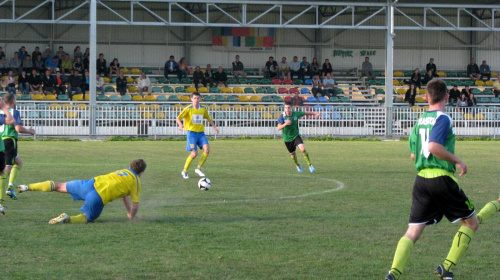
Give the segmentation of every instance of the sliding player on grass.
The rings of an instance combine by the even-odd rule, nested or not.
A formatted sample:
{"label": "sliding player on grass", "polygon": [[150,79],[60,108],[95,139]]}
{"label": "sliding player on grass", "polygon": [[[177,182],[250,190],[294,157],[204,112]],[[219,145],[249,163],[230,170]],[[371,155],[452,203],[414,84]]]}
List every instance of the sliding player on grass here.
{"label": "sliding player on grass", "polygon": [[[129,169],[118,170],[112,173],[95,177],[89,180],[78,180],[62,183],[56,183],[52,181],[43,182],[26,185],[22,185],[16,186],[19,192],[35,191],[68,193],[72,196],[73,200],[84,200],[84,205],[79,209],[84,213],[76,216],[70,216],[64,213],[50,220],[48,224],[65,223],[81,223],[92,222],[99,217],[105,205],[110,202],[118,198],[122,198],[129,219],[135,219],[138,210],[141,187],[140,177],[146,169],[146,163],[141,159],[137,159],[132,161]],[[132,203],[130,206],[129,197]]]}
{"label": "sliding player on grass", "polygon": [[36,131],[32,128],[24,128],[20,115],[20,112],[16,108],[16,100],[13,94],[8,93],[4,96],[4,100],[15,121],[14,125],[5,125],[2,134],[2,138],[5,148],[5,167],[4,171],[9,177],[8,187],[6,194],[13,199],[18,199],[14,191],[17,178],[23,165],[23,163],[20,157],[18,157],[18,133],[27,133],[34,135]]}
{"label": "sliding player on grass", "polygon": [[447,86],[442,80],[434,79],[427,84],[427,92],[424,96],[429,103],[429,110],[421,115],[417,121],[410,136],[410,152],[418,173],[413,186],[412,203],[408,229],[398,243],[391,268],[385,280],[397,280],[403,272],[406,263],[414,244],[419,238],[426,226],[438,223],[444,215],[451,222],[461,222],[461,226],[454,238],[448,255],[442,264],[436,267],[434,272],[440,279],[453,280],[454,275],[451,271],[458,263],[464,254],[478,226],[474,206],[459,186],[454,175],[456,168],[460,169],[460,176],[467,174],[467,166],[461,159],[454,155],[455,145],[455,136],[451,118],[445,114],[445,104],[448,99]]}
{"label": "sliding player on grass", "polygon": [[[205,128],[203,121],[205,118],[217,133],[219,133],[219,129],[215,125],[206,107],[200,104],[201,98],[200,94],[198,92],[194,92],[191,97],[192,105],[186,106],[176,119],[180,131],[184,130],[184,127],[187,131],[187,151],[191,152],[186,161],[181,174],[184,179],[189,179],[188,170],[192,162],[198,153],[198,147],[202,148],[203,150],[199,163],[195,171],[201,178],[205,176],[201,169],[207,158],[210,151],[208,140],[204,132]],[[184,120],[184,125],[182,121],[182,120]]]}
{"label": "sliding player on grass", "polygon": [[315,169],[311,163],[303,142],[301,137],[299,131],[298,123],[300,118],[305,115],[313,115],[321,118],[321,114],[317,113],[310,112],[294,111],[291,102],[286,102],[284,107],[284,111],[277,120],[278,124],[277,126],[278,130],[282,130],[283,134],[283,139],[288,150],[295,165],[298,172],[304,172],[301,166],[298,162],[296,156],[296,146],[303,154],[303,156],[307,163],[310,171],[314,173]]}

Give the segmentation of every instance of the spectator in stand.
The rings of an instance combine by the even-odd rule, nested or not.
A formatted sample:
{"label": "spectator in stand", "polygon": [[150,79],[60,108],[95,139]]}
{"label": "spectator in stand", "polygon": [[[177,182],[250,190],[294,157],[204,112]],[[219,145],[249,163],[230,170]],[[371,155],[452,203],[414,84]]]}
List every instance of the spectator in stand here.
{"label": "spectator in stand", "polygon": [[111,79],[113,74],[116,74],[114,75],[118,76],[120,70],[120,66],[119,62],[117,58],[114,58],[112,62],[110,63],[109,70],[109,76],[107,76]]}
{"label": "spectator in stand", "polygon": [[69,73],[72,68],[73,68],[73,64],[70,58],[69,54],[66,53],[62,59],[59,67],[62,74]]}
{"label": "spectator in stand", "polygon": [[471,58],[470,60],[470,64],[467,67],[467,74],[470,79],[474,81],[479,80],[481,79],[481,75],[480,70],[478,66],[475,62],[475,59]]}
{"label": "spectator in stand", "polygon": [[435,77],[439,77],[439,75],[437,73],[437,69],[435,64],[434,63],[434,59],[432,58],[430,58],[429,62],[426,66],[426,72],[432,71],[431,72],[432,76]]}
{"label": "spectator in stand", "polygon": [[33,62],[30,55],[26,55],[22,63],[22,69],[28,73],[30,73],[33,68]]}
{"label": "spectator in stand", "polygon": [[101,52],[99,55],[99,57],[96,62],[96,68],[97,74],[101,74],[105,75],[108,74],[107,63],[105,59],[104,60],[104,56]]}
{"label": "spectator in stand", "polygon": [[406,103],[407,101],[410,107],[414,106],[415,102],[415,100],[417,92],[416,85],[413,83],[411,83],[409,88],[406,92],[404,100]]}
{"label": "spectator in stand", "polygon": [[311,63],[307,62],[307,58],[305,56],[302,58],[302,62],[300,63],[299,78],[303,80],[305,80],[305,76],[307,75],[307,76],[311,77],[311,69],[310,64]]}
{"label": "spectator in stand", "polygon": [[286,57],[282,57],[282,61],[279,64],[279,76],[284,78],[288,79],[292,78],[290,76],[290,70],[288,62],[286,61]]}
{"label": "spectator in stand", "polygon": [[459,99],[458,99],[457,103],[457,107],[464,108],[465,108],[469,107],[470,101],[466,95],[464,94],[463,93]]}
{"label": "spectator in stand", "polygon": [[182,57],[179,62],[178,65],[179,70],[178,72],[178,76],[179,80],[183,78],[186,78],[189,73],[192,71],[186,62],[186,61],[185,57]]}
{"label": "spectator in stand", "polygon": [[83,72],[84,70],[84,66],[83,62],[82,62],[80,57],[77,57],[74,63],[73,64],[73,69],[74,73],[75,71],[79,74]]}
{"label": "spectator in stand", "polygon": [[36,48],[35,46],[35,50],[32,53],[31,58],[32,56],[33,64],[34,64],[38,57],[39,54],[41,59],[41,57],[42,53],[40,51],[38,45]]}
{"label": "spectator in stand", "polygon": [[368,79],[369,80],[375,80],[372,63],[369,61],[369,57],[365,57],[365,61],[362,64],[362,76],[366,76]]}
{"label": "spectator in stand", "polygon": [[18,88],[22,95],[23,94],[29,94],[30,90],[29,77],[28,78],[27,73],[24,69],[19,76],[18,79]]}
{"label": "spectator in stand", "polygon": [[[66,92],[66,79],[64,75],[63,74],[62,76],[60,71],[57,71],[54,80],[54,84],[55,90],[57,95],[64,95]],[[72,70],[70,69],[69,71],[71,72]],[[66,55],[68,55],[67,53]]]}
{"label": "spectator in stand", "polygon": [[294,75],[295,77],[296,75],[299,79],[300,77],[300,63],[297,56],[295,56],[294,55],[293,60],[290,64],[290,75],[293,80]]}
{"label": "spectator in stand", "polygon": [[487,78],[488,82],[491,78],[491,74],[490,67],[486,62],[486,60],[483,60],[481,65],[480,68],[480,72],[482,79]]}
{"label": "spectator in stand", "polygon": [[16,79],[12,70],[10,70],[5,80],[6,89],[8,93],[16,94]]}
{"label": "spectator in stand", "polygon": [[433,73],[430,69],[425,75],[423,80],[423,84],[426,84],[434,78]]}
{"label": "spectator in stand", "polygon": [[54,80],[51,76],[51,71],[46,69],[45,74],[42,79],[43,89],[43,93],[46,94],[54,94],[56,93]]}
{"label": "spectator in stand", "polygon": [[74,50],[74,54],[73,61],[76,61],[76,58],[79,57],[81,58],[79,59],[83,59],[83,54],[81,50],[80,46],[76,46]]}
{"label": "spectator in stand", "polygon": [[90,91],[90,75],[89,70],[85,70],[84,75],[82,82],[82,92],[85,99],[85,93],[89,91]]}
{"label": "spectator in stand", "polygon": [[45,69],[45,64],[42,58],[42,55],[40,54],[38,54],[37,57],[34,62],[34,68],[37,72],[38,73],[43,73],[43,72]]}
{"label": "spectator in stand", "polygon": [[239,78],[240,76],[244,78],[246,77],[246,73],[244,70],[244,66],[240,59],[239,55],[237,55],[235,56],[235,60],[233,63],[232,61],[233,75],[238,83],[239,83]]}
{"label": "spectator in stand", "polygon": [[0,57],[0,74],[3,76],[7,74],[10,70],[10,64],[7,60],[5,56],[6,55],[4,55]]}
{"label": "spectator in stand", "polygon": [[171,55],[168,61],[165,62],[164,69],[164,76],[167,80],[169,74],[178,76],[179,68],[177,63],[174,59],[174,57],[175,56]]}
{"label": "spectator in stand", "polygon": [[72,74],[68,79],[68,87],[67,89],[69,98],[72,100],[73,95],[79,94],[82,93],[82,87],[81,89],[82,84],[82,80],[79,75],[79,72],[75,70],[73,70]]}
{"label": "spectator in stand", "polygon": [[470,107],[475,106],[477,105],[475,97],[471,90],[469,85],[466,85],[464,89],[462,91],[462,96],[465,96],[468,100],[469,104],[467,105]]}
{"label": "spectator in stand", "polygon": [[291,99],[292,106],[302,106],[304,105],[304,101],[303,100],[299,95],[299,91],[295,91],[293,97]]}
{"label": "spectator in stand", "polygon": [[412,83],[416,85],[416,87],[421,88],[421,76],[418,68],[416,68],[413,73],[410,80],[410,83]]}
{"label": "spectator in stand", "polygon": [[46,47],[46,48],[42,54],[42,59],[44,62],[44,64],[46,60],[49,60],[54,57],[53,56],[51,52],[50,47]]}
{"label": "spectator in stand", "polygon": [[104,95],[105,93],[104,79],[99,76],[101,75],[97,74],[96,75],[96,85],[97,91],[98,89],[101,93],[99,94]]}
{"label": "spectator in stand", "polygon": [[220,87],[223,86],[227,87],[227,75],[223,70],[222,66],[219,66],[218,71],[219,72],[216,72],[214,76],[214,81],[218,84],[216,85]]}
{"label": "spectator in stand", "polygon": [[209,87],[213,87],[215,85],[214,74],[210,64],[207,64],[206,70],[204,75],[204,79],[202,83],[206,87],[208,83]]}
{"label": "spectator in stand", "polygon": [[19,59],[23,61],[26,57],[28,54],[24,46],[23,46],[19,49],[18,54]]}
{"label": "spectator in stand", "polygon": [[498,97],[500,94],[500,82],[498,78],[493,84],[494,89],[493,91],[495,95],[495,97]]}
{"label": "spectator in stand", "polygon": [[322,95],[320,96],[325,96],[325,94],[322,88],[323,85],[319,77],[319,74],[315,74],[312,79],[312,93],[315,98],[318,98],[318,93]]}
{"label": "spectator in stand", "polygon": [[325,61],[322,66],[322,76],[323,78],[328,74],[326,73],[331,73],[333,72],[331,63],[330,63],[329,59],[325,59]]}
{"label": "spectator in stand", "polygon": [[90,57],[90,49],[88,48],[86,48],[86,50],[84,54],[83,55],[82,64],[83,62],[83,68],[85,69],[89,69]]}
{"label": "spectator in stand", "polygon": [[277,77],[278,65],[277,63],[271,55],[265,65],[264,77],[267,78],[273,78]]}
{"label": "spectator in stand", "polygon": [[56,56],[55,56],[51,59],[49,59],[45,60],[45,70],[49,70],[50,74],[51,74],[56,71],[59,66],[59,58]]}
{"label": "spectator in stand", "polygon": [[453,90],[452,88],[449,92],[449,104],[450,106],[454,106],[454,102],[455,100],[455,104],[461,96],[461,93],[457,86],[458,85],[453,85]]}
{"label": "spectator in stand", "polygon": [[206,82],[204,82],[204,75],[199,66],[197,66],[196,65],[195,70],[193,73],[193,80],[196,90],[197,91],[198,91],[199,85],[201,82],[206,88]]}
{"label": "spectator in stand", "polygon": [[30,88],[31,92],[41,92],[42,80],[40,76],[38,75],[37,70],[33,69],[31,75],[28,80],[30,85]]}
{"label": "spectator in stand", "polygon": [[23,60],[19,59],[18,52],[16,52],[15,51],[13,59],[12,57],[9,64],[10,68],[10,69],[16,76],[22,69],[22,61]]}
{"label": "spectator in stand", "polygon": [[151,82],[149,78],[150,77],[147,77],[145,72],[141,72],[141,76],[138,81],[138,92],[142,97],[143,93],[143,92],[147,92],[148,95],[151,95],[152,88],[151,86]]}
{"label": "spectator in stand", "polygon": [[334,88],[335,88],[335,81],[332,76],[332,75],[331,71],[330,73],[326,73],[326,77],[323,79],[323,83],[324,87],[325,95],[329,96],[329,97],[338,95],[337,94],[337,93]]}
{"label": "spectator in stand", "polygon": [[3,47],[0,47],[0,56],[5,56],[5,54],[3,50]]}
{"label": "spectator in stand", "polygon": [[63,46],[59,46],[57,53],[56,51],[56,55],[60,60],[61,62],[64,57],[65,59],[66,53],[63,48]]}
{"label": "spectator in stand", "polygon": [[120,72],[118,77],[116,80],[116,89],[120,94],[122,96],[126,94],[127,88],[127,83],[126,78],[125,78],[123,73],[121,72]]}
{"label": "spectator in stand", "polygon": [[312,76],[319,75],[321,71],[319,64],[316,57],[314,57],[310,67],[311,67],[311,74]]}

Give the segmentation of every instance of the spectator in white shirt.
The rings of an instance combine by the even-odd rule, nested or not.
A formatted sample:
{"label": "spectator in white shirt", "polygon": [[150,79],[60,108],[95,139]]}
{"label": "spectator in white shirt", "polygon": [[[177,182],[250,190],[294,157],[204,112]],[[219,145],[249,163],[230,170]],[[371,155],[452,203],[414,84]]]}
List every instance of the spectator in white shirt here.
{"label": "spectator in white shirt", "polygon": [[145,72],[143,72],[142,71],[141,76],[138,81],[138,93],[142,96],[144,91],[145,92],[147,92],[149,96],[150,95],[152,90],[151,85],[151,83],[149,77],[146,76]]}

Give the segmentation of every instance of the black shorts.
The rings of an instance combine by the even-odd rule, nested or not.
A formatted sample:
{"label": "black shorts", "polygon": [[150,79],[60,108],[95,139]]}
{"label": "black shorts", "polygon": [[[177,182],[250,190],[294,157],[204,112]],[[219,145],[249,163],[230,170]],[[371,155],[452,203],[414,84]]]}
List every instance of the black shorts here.
{"label": "black shorts", "polygon": [[6,165],[5,164],[5,154],[2,150],[2,152],[0,152],[0,170],[2,171],[4,170]]}
{"label": "black shorts", "polygon": [[434,178],[425,178],[417,176],[414,182],[412,200],[412,204],[409,222],[411,224],[436,224],[442,219],[443,215],[451,222],[455,222],[461,219],[465,219],[473,216],[475,210],[472,203],[454,180],[448,176],[442,176]]}
{"label": "black shorts", "polygon": [[8,138],[3,139],[3,140],[5,148],[5,165],[10,166],[14,165],[15,160],[17,157],[17,139],[9,138]]}
{"label": "black shorts", "polygon": [[293,141],[289,142],[285,142],[285,144],[289,152],[290,153],[294,153],[296,151],[296,147],[301,144],[303,144],[303,142],[301,138],[301,136],[297,136]]}

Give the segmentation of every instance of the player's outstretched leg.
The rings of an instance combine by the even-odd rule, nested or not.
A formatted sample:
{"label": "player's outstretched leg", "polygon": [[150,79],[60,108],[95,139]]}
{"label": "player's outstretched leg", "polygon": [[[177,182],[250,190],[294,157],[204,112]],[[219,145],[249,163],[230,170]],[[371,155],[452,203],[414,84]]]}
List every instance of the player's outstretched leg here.
{"label": "player's outstretched leg", "polygon": [[19,192],[20,193],[28,191],[37,191],[48,192],[55,191],[55,183],[52,181],[47,181],[43,182],[26,185],[19,185],[18,184],[17,189]]}
{"label": "player's outstretched leg", "polygon": [[66,223],[85,223],[88,221],[87,220],[84,214],[77,215],[75,216],[71,216],[71,217],[65,213],[63,213],[57,217],[54,218],[49,221],[49,224]]}
{"label": "player's outstretched leg", "polygon": [[486,204],[480,211],[477,216],[479,223],[482,223],[486,221],[490,218],[496,213],[500,211],[500,197],[498,201],[492,201]]}
{"label": "player's outstretched leg", "polygon": [[308,166],[311,173],[316,171],[315,170],[315,169],[311,163],[309,156],[303,144],[298,146],[300,147],[299,148],[303,154],[303,156]]}
{"label": "player's outstretched leg", "polygon": [[201,177],[205,177],[205,174],[202,172],[201,167],[203,166],[207,159],[209,152],[204,150],[200,158],[199,164],[195,170],[196,173]]}
{"label": "player's outstretched leg", "polygon": [[303,170],[300,164],[298,163],[295,152],[293,153],[291,153],[291,158],[294,163],[296,166],[297,171],[299,172],[303,172]]}

